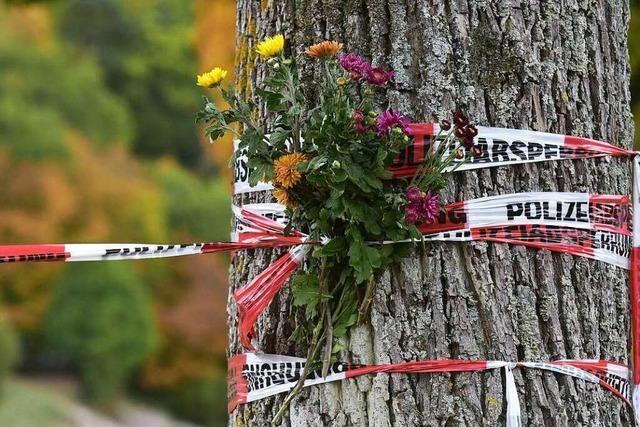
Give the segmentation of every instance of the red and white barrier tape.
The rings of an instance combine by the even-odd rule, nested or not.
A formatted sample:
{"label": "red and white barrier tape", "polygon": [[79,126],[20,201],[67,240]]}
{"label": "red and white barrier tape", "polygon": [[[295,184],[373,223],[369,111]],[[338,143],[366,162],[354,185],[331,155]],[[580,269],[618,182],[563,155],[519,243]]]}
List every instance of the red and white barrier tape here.
{"label": "red and white barrier tape", "polygon": [[[480,372],[493,369],[504,369],[506,380],[505,395],[507,403],[506,427],[519,427],[521,423],[520,406],[512,370],[516,368],[538,369],[566,375],[600,385],[628,403],[629,377],[628,368],[620,364],[593,360],[563,360],[545,363],[527,362],[482,361],[443,359],[442,360],[419,361],[377,365],[356,365],[338,362],[332,365],[327,376],[322,377],[319,371],[310,372],[304,383],[304,387],[332,382],[369,374],[388,373],[443,373]],[[229,413],[240,404],[252,402],[289,391],[295,387],[303,372],[306,363],[306,359],[287,356],[250,353],[233,356],[228,362],[229,396]]]}
{"label": "red and white barrier tape", "polygon": [[[567,193],[550,192],[516,194],[476,199],[447,205],[435,223],[420,226],[426,240],[455,241],[468,241],[481,240],[512,244],[581,256],[609,263],[624,268],[629,268],[630,238],[629,216],[630,202],[629,196],[599,195],[590,195],[586,193]],[[262,312],[267,308],[273,298],[294,272],[311,248],[306,245],[304,253],[299,247],[295,258],[291,252],[284,255],[275,263],[234,293],[240,316],[239,331],[241,342],[248,349],[255,349],[255,336],[254,323]],[[263,215],[273,209],[271,215],[277,217],[285,224],[284,208],[280,205],[272,204],[260,208]]]}
{"label": "red and white barrier tape", "polygon": [[[635,152],[617,147],[605,142],[580,137],[525,130],[477,126],[478,134],[474,139],[475,143],[481,150],[483,154],[459,165],[455,171],[462,171],[482,168],[538,162],[552,160],[563,160],[580,159],[609,156],[633,156]],[[411,177],[419,165],[424,159],[432,143],[432,139],[440,132],[440,124],[424,123],[422,124],[412,124],[411,128],[414,138],[411,144],[398,155],[390,169],[396,177]],[[445,152],[445,157],[452,153]],[[434,146],[438,146],[437,139]]]}
{"label": "red and white barrier tape", "polygon": [[[554,227],[603,231],[631,236],[631,198],[626,195],[596,195],[587,193],[567,192],[536,192],[532,193],[518,193],[480,198],[467,201],[450,203],[444,206],[434,223],[419,225],[420,231],[425,235],[451,231],[504,227],[543,225]],[[281,205],[273,203],[243,205],[244,210],[259,213],[275,219],[284,227],[288,221],[285,208]],[[234,231],[243,231],[242,226]],[[519,233],[525,233],[524,229]]]}
{"label": "red and white barrier tape", "polygon": [[566,192],[534,192],[530,193],[518,193],[486,197],[445,205],[435,223],[422,225],[418,228],[424,234],[483,227],[523,225],[541,225],[558,226],[582,229],[601,230],[630,235],[630,198],[625,195],[595,195],[586,193]]}
{"label": "red and white barrier tape", "polygon": [[33,261],[96,261],[150,259],[234,251],[245,249],[285,247],[302,244],[307,239],[305,235],[293,229],[289,235],[284,235],[284,225],[280,222],[273,220],[268,217],[243,208],[234,208],[234,215],[236,223],[236,228],[231,242],[219,242],[180,244],[162,244],[132,243],[122,244],[118,243],[106,244],[46,244],[24,245],[0,245],[0,263],[24,262]]}
{"label": "red and white barrier tape", "polygon": [[[431,240],[489,240],[547,248],[603,260],[626,267],[626,240],[619,235],[630,235],[629,218],[629,198],[625,196],[604,196],[581,193],[552,193],[529,193],[481,198],[447,205],[435,223],[421,226],[421,230]],[[219,242],[165,245],[144,243],[11,245],[0,246],[0,262],[51,261],[88,261],[162,258],[246,249],[268,248],[299,245],[306,241],[306,235],[294,230],[285,236],[284,231],[287,221],[285,210],[281,205],[271,203],[234,207],[234,229],[231,242]],[[571,232],[554,226],[576,229],[592,230],[588,233]]]}
{"label": "red and white barrier tape", "polygon": [[252,350],[256,348],[254,340],[255,334],[254,325],[258,317],[267,307],[284,284],[303,261],[311,249],[311,245],[299,245],[291,249],[254,278],[246,285],[234,291],[234,298],[238,308],[239,322],[238,326],[241,344],[246,348]]}
{"label": "red and white barrier tape", "polygon": [[[478,134],[475,138],[475,142],[482,151],[481,155],[458,166],[456,171],[461,171],[482,168],[538,162],[551,160],[582,159],[608,156],[625,157],[634,156],[635,152],[617,147],[606,142],[580,137],[525,130],[477,126]],[[412,177],[417,167],[421,163],[431,146],[431,138],[438,134],[441,126],[431,123],[417,123],[411,125],[412,142],[395,160],[390,170],[397,177]],[[260,183],[254,187],[249,186],[249,170],[246,152],[237,153],[234,171],[234,194],[274,189],[271,183]],[[237,141],[234,149],[238,149]]]}
{"label": "red and white barrier tape", "polygon": [[[501,219],[487,219],[486,206],[490,198],[478,199],[468,202],[470,209],[465,209],[465,204],[455,203],[446,206],[435,224],[428,224],[421,227],[426,241],[492,241],[548,250],[590,258],[628,269],[631,249],[631,231],[628,223],[630,207],[629,198],[625,196],[590,196],[585,193],[537,193],[545,196],[526,202],[518,201],[513,204],[504,204],[495,217]],[[258,212],[278,221],[284,226],[288,221],[284,206],[274,203],[248,204],[242,207],[247,211]],[[586,230],[565,226],[538,224],[532,223],[537,220],[544,220],[545,216],[555,219],[564,217],[562,224],[583,225],[583,211],[591,212],[587,217],[594,219],[593,229]],[[471,222],[490,224],[504,222],[515,223],[519,225],[486,226],[470,228],[467,211],[471,212]],[[569,198],[589,199],[589,203],[563,201],[557,194],[570,194]],[[247,230],[239,224],[232,235]],[[434,229],[446,229],[451,231],[432,232]],[[619,232],[613,232],[599,229],[611,229]],[[515,194],[507,198],[517,198]],[[603,199],[608,203],[600,203]],[[540,218],[538,212],[542,212]],[[395,243],[390,241],[383,243]]]}
{"label": "red and white barrier tape", "polygon": [[430,234],[424,236],[425,241],[488,241],[523,246],[531,248],[548,250],[583,257],[600,261],[625,269],[629,269],[631,248],[631,236],[607,231],[578,229],[546,225],[531,225],[523,224],[517,225],[475,228]]}
{"label": "red and white barrier tape", "polygon": [[[262,241],[270,236],[284,236],[285,228],[288,222],[288,218],[284,206],[274,203],[261,203],[259,204],[248,204],[241,207],[236,206],[232,206],[233,216],[233,221],[231,237],[231,241],[248,243],[257,239]],[[300,244],[306,235],[295,230],[293,228],[287,237],[297,238],[297,243]]]}

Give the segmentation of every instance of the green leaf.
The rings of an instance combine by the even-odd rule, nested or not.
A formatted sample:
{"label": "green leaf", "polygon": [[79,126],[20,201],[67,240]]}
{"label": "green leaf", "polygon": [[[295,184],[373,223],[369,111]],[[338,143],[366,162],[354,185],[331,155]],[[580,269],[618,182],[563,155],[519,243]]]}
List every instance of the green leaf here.
{"label": "green leaf", "polygon": [[315,157],[310,161],[308,163],[306,168],[306,172],[311,172],[319,169],[328,163],[328,157],[326,154],[322,154]]}
{"label": "green leaf", "polygon": [[318,278],[315,274],[297,274],[294,278],[292,287],[293,299],[292,305],[296,307],[305,307],[305,311],[308,318],[313,318],[317,313],[317,306],[321,301],[323,297],[320,292]]}
{"label": "green leaf", "polygon": [[349,264],[356,272],[356,283],[362,283],[366,281],[373,275],[374,269],[381,266],[381,259],[379,251],[376,248],[368,246],[362,239],[357,232],[351,232],[352,238],[348,252],[349,258]]}
{"label": "green leaf", "polygon": [[340,342],[338,342],[334,344],[332,348],[332,354],[337,354],[339,353],[347,348],[345,344]]}
{"label": "green leaf", "polygon": [[266,182],[271,180],[273,176],[273,164],[269,162],[261,161],[258,159],[253,159],[249,161],[250,172],[248,180],[250,186],[256,186],[260,182]]}
{"label": "green leaf", "polygon": [[335,237],[314,252],[314,256],[319,257],[337,256],[341,254],[345,251],[347,247],[347,243],[344,237]]}
{"label": "green leaf", "polygon": [[340,299],[340,309],[333,316],[333,334],[335,338],[339,338],[345,336],[350,327],[356,324],[358,315],[357,316],[358,299],[354,287],[352,287],[343,293]]}
{"label": "green leaf", "polygon": [[269,141],[274,148],[278,148],[284,151],[285,147],[285,143],[287,139],[291,137],[291,130],[280,127],[277,127],[269,136]]}

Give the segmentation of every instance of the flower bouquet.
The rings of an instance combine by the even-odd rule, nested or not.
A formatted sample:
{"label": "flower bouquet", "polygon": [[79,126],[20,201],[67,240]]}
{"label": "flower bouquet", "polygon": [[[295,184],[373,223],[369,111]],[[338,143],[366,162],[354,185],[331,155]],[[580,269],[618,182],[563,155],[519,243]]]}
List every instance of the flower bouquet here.
{"label": "flower bouquet", "polygon": [[267,76],[249,101],[220,85],[227,72],[217,68],[198,77],[198,85],[216,89],[230,107],[222,111],[206,97],[196,120],[205,124],[205,133],[214,141],[229,131],[239,139],[239,149],[247,151],[250,185],[271,180],[274,186],[273,197],[289,210],[290,226],[309,234],[311,241],[324,243],[317,246],[303,269],[294,276],[292,310],[300,310],[296,328],[290,339],[309,345],[308,366],[321,362],[325,373],[335,353],[343,349],[340,338],[366,314],[372,295],[372,288],[376,274],[405,255],[422,237],[415,225],[436,221],[440,211],[439,191],[445,186],[448,174],[476,151],[472,141],[477,131],[462,114],[455,112],[452,123],[442,120],[439,134],[432,140],[424,160],[411,179],[395,179],[388,170],[396,156],[412,142],[410,120],[399,111],[379,108],[376,95],[394,82],[394,72],[371,64],[356,54],[342,52],[343,44],[333,41],[325,41],[309,47],[303,60],[311,62],[316,76],[313,86],[302,87],[296,61],[284,54],[284,37],[278,34],[259,43],[255,51],[265,61]]}

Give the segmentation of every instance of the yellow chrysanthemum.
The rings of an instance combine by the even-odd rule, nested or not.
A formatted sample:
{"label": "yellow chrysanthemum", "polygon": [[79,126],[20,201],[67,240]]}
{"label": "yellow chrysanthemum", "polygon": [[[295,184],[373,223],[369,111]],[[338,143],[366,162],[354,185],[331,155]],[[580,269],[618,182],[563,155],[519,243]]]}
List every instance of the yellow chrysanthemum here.
{"label": "yellow chrysanthemum", "polygon": [[290,195],[287,190],[281,188],[277,188],[272,191],[272,193],[278,203],[290,209],[297,207],[297,205],[292,199]]}
{"label": "yellow chrysanthemum", "polygon": [[197,76],[197,85],[200,86],[210,88],[219,85],[226,76],[228,72],[220,67],[216,67],[210,71]]}
{"label": "yellow chrysanthemum", "polygon": [[302,173],[295,167],[300,163],[306,160],[306,156],[302,153],[296,152],[295,153],[287,154],[280,157],[274,161],[274,167],[275,175],[274,182],[283,188],[287,189],[291,188],[299,182],[302,175]]}
{"label": "yellow chrysanthemum", "polygon": [[306,54],[312,57],[316,58],[320,58],[332,56],[336,55],[342,48],[344,44],[334,41],[324,41],[319,43],[318,43],[311,46],[307,49]]}
{"label": "yellow chrysanthemum", "polygon": [[256,52],[263,58],[266,59],[274,57],[280,54],[284,49],[284,45],[285,41],[282,34],[278,34],[272,37],[268,37],[258,44],[256,48]]}

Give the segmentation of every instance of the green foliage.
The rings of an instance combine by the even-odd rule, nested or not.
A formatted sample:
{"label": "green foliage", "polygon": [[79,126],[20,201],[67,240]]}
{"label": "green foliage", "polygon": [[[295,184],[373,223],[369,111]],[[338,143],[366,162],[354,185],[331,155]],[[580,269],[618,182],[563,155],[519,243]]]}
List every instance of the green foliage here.
{"label": "green foliage", "polygon": [[5,384],[14,365],[18,362],[19,356],[18,338],[11,325],[6,321],[2,320],[0,323],[0,398],[4,397]]}
{"label": "green foliage", "polygon": [[231,201],[229,195],[228,187],[221,182],[212,180],[203,182],[199,180],[194,176],[181,168],[172,165],[167,167],[160,168],[160,173],[156,173],[158,179],[163,187],[168,211],[169,228],[177,232],[185,231],[193,238],[204,241],[225,240],[229,239],[230,209]]}
{"label": "green foliage", "polygon": [[198,90],[195,86],[193,75],[196,68],[196,60],[192,42],[191,26],[194,18],[191,4],[173,0],[156,0],[143,3],[120,0],[70,0],[63,3],[60,10],[60,32],[69,42],[83,50],[93,52],[98,62],[104,70],[107,85],[126,102],[130,109],[136,126],[133,142],[134,152],[151,157],[173,154],[184,163],[195,166],[202,157],[200,148],[192,118],[197,108],[197,98]]}
{"label": "green foliage", "polygon": [[0,104],[0,143],[8,148],[16,157],[28,159],[59,158],[66,155],[67,151],[62,142],[64,132],[73,127],[95,143],[104,145],[115,142],[126,142],[130,138],[131,126],[125,106],[105,88],[100,77],[100,71],[92,61],[71,56],[63,49],[44,50],[17,39],[7,39],[0,42],[0,91],[3,95]]}
{"label": "green foliage", "polygon": [[[34,7],[17,6],[31,1],[12,0],[10,9],[0,2],[0,162],[6,183],[0,214],[9,219],[2,230],[6,241],[104,241],[177,242],[228,240],[230,205],[228,184],[215,175],[202,179],[197,173],[213,167],[199,164],[192,172],[184,166],[207,161],[201,152],[192,119],[200,93],[194,82],[197,64],[194,50],[195,20],[192,4],[178,0],[54,1]],[[50,368],[51,359],[41,336],[48,319],[54,319],[57,333],[47,332],[49,342],[72,359],[84,375],[86,388],[99,400],[119,383],[133,381],[131,368],[121,375],[125,367],[112,367],[102,354],[113,353],[119,335],[131,340],[129,325],[115,326],[94,336],[104,336],[107,344],[100,344],[71,328],[84,316],[91,320],[86,328],[107,329],[106,322],[90,318],[94,311],[116,313],[116,303],[101,302],[100,292],[69,300],[68,308],[57,295],[55,312],[64,314],[62,321],[52,311],[43,319],[62,270],[67,272],[63,283],[70,280],[72,266],[52,265],[29,268],[18,266],[1,270],[6,287],[2,294],[2,303],[7,305],[27,344],[23,364],[26,369]],[[141,337],[155,327],[166,344],[145,362],[137,391],[148,393],[165,386],[168,396],[183,379],[210,375],[202,352],[209,358],[224,352],[222,329],[190,314],[181,308],[207,284],[218,289],[224,276],[224,265],[219,259],[205,258],[166,259],[125,264],[136,271],[137,283],[151,289],[159,318],[174,318],[179,310],[183,319],[144,326]],[[224,298],[200,298],[203,310],[224,312]],[[136,299],[119,297],[123,320],[138,309]],[[208,330],[207,346],[193,338],[186,342],[175,337]],[[92,290],[107,284],[91,285],[102,268],[94,265],[85,274]],[[168,383],[145,381],[155,367],[157,378],[172,378]],[[165,350],[179,345],[182,351],[179,358]],[[86,305],[84,314],[66,315],[68,309],[77,310]],[[222,393],[219,400],[209,399],[212,405],[224,406]],[[92,385],[103,371],[104,384]],[[146,162],[146,156],[162,156],[161,160]],[[64,336],[65,349],[59,348],[58,336]],[[148,302],[144,295],[143,314],[147,316]],[[84,367],[92,357],[99,364]],[[233,20],[233,8],[226,8],[229,19]],[[132,342],[133,353],[138,352],[137,342]],[[76,337],[74,346],[69,345],[69,337]],[[206,399],[200,397],[202,414]],[[121,353],[112,358],[119,364]],[[160,369],[153,363],[162,360]]]}
{"label": "green foliage", "polygon": [[317,275],[309,274],[298,274],[294,279],[292,284],[293,294],[294,296],[292,304],[293,307],[304,307],[307,318],[315,318],[317,314],[317,305],[328,295],[323,295],[320,290],[320,287]]}
{"label": "green foliage", "polygon": [[126,263],[84,263],[69,266],[56,290],[48,315],[47,338],[53,349],[72,360],[79,370],[84,391],[89,401],[101,404],[109,403],[122,389],[132,371],[151,354],[156,344],[156,338],[150,297],[143,285],[132,272]]}
{"label": "green foliage", "polygon": [[68,149],[64,143],[64,134],[65,130],[64,119],[52,108],[35,103],[26,102],[20,97],[9,92],[7,96],[0,97],[0,147],[6,148],[16,160],[37,160],[50,159],[63,160],[69,157]]}
{"label": "green foliage", "polygon": [[56,1],[57,0],[4,0],[4,4],[5,3],[9,5],[23,5],[37,3],[44,3]]}

